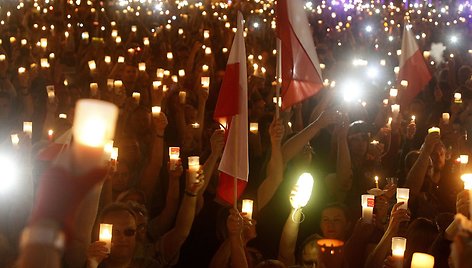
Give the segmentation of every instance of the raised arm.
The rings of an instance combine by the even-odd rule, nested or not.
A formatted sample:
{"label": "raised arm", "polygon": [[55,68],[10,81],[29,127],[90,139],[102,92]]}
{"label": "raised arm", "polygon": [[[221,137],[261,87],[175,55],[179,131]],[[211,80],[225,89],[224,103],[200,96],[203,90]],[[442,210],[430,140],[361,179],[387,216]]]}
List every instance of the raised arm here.
{"label": "raised arm", "polygon": [[436,144],[440,141],[440,134],[434,132],[427,135],[425,139],[424,143],[420,151],[420,155],[409,172],[406,180],[405,187],[410,189],[410,195],[417,195],[420,191],[424,181],[424,179],[430,163],[430,156],[434,149]]}
{"label": "raised arm", "polygon": [[[163,257],[165,261],[170,262],[176,258],[183,244],[189,235],[193,222],[195,216],[197,197],[204,184],[204,177],[200,171],[197,179],[195,182],[191,182],[189,177],[187,174],[187,180],[185,193],[181,203],[174,227],[162,237],[162,248],[157,250],[161,251]],[[159,242],[156,243],[156,247],[160,247]]]}
{"label": "raised arm", "polygon": [[287,141],[282,147],[282,151],[284,163],[289,162],[295,155],[299,153],[304,146],[314,137],[319,133],[319,131],[327,126],[336,122],[338,116],[336,111],[324,111],[315,121],[311,123],[300,132]]}
{"label": "raised arm", "polygon": [[377,245],[372,253],[368,257],[365,264],[365,268],[374,267],[382,267],[385,259],[389,252],[391,248],[391,243],[392,237],[396,236],[401,222],[407,222],[411,219],[406,209],[398,209],[404,203],[402,202],[395,204],[392,210],[389,225],[386,231],[380,241]]}
{"label": "raised arm", "polygon": [[183,172],[181,161],[179,160],[176,165],[176,167],[174,170],[170,170],[170,165],[168,165],[168,172],[169,176],[165,207],[158,216],[151,220],[149,224],[149,233],[156,239],[166,232],[171,229],[175,219],[178,210],[179,202],[180,178]]}
{"label": "raised arm", "polygon": [[152,196],[154,193],[157,183],[159,177],[159,173],[162,167],[163,163],[164,134],[164,131],[167,125],[167,118],[164,113],[161,112],[157,117],[153,117],[153,125],[155,129],[155,132],[149,161],[143,171],[141,179],[139,183],[139,188],[145,193],[148,200],[152,200]]}
{"label": "raised arm", "polygon": [[284,134],[284,127],[282,124],[282,120],[278,119],[273,121],[270,126],[269,131],[270,136],[271,140],[271,156],[268,164],[266,170],[266,177],[259,187],[257,193],[257,205],[256,207],[260,210],[266,206],[272,198],[281,182],[283,181],[283,176],[284,168],[283,157],[281,147],[281,142],[283,138]]}
{"label": "raised arm", "polygon": [[293,209],[293,207],[287,219],[283,229],[280,241],[279,248],[278,259],[282,262],[287,266],[292,266],[296,264],[295,254],[296,246],[301,218],[302,213],[301,209]]}
{"label": "raised arm", "polygon": [[227,220],[227,225],[229,236],[229,240],[231,255],[230,253],[231,265],[232,268],[247,268],[248,265],[245,253],[244,244],[242,236],[242,229],[244,223],[242,216],[238,212],[238,211],[233,208],[230,210],[230,214]]}

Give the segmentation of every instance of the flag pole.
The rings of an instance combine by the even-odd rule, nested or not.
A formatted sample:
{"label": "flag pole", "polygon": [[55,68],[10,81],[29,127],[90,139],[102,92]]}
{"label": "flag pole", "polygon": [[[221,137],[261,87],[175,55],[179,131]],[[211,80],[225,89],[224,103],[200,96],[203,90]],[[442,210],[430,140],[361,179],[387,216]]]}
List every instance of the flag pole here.
{"label": "flag pole", "polygon": [[234,196],[234,204],[233,206],[236,211],[237,209],[237,204],[238,196],[237,192],[238,194],[237,183],[237,179],[238,178],[234,177],[234,192],[233,190]]}
{"label": "flag pole", "polygon": [[281,46],[281,40],[278,38],[276,38],[277,61],[276,64],[276,93],[275,91],[276,99],[276,106],[275,115],[276,119],[279,119],[280,115],[280,108],[279,104],[280,96],[280,92],[282,80],[281,72],[282,66],[282,60],[281,51],[282,53]]}

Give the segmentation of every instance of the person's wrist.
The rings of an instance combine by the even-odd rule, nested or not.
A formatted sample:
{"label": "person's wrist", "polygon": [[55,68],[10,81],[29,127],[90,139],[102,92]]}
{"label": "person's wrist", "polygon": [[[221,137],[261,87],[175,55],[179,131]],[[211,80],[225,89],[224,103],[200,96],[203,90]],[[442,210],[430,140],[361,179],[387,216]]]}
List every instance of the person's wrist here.
{"label": "person's wrist", "polygon": [[198,195],[198,193],[187,189],[184,191],[185,195],[186,195],[190,197],[197,197]]}

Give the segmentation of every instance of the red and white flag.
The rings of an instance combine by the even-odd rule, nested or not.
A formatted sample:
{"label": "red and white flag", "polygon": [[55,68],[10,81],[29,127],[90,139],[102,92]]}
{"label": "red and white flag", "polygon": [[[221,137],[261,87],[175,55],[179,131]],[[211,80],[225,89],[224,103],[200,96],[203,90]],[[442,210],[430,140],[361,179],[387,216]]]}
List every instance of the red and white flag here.
{"label": "red and white flag", "polygon": [[230,204],[234,204],[235,195],[234,182],[237,178],[237,199],[241,195],[245,188],[247,183],[249,171],[248,148],[248,123],[247,100],[247,78],[246,51],[243,33],[244,25],[242,13],[238,11],[237,31],[233,41],[226,69],[214,114],[215,120],[225,119],[228,124],[225,147],[219,167],[220,173],[219,184],[217,190],[218,197]]}
{"label": "red and white flag", "polygon": [[288,108],[318,93],[323,86],[319,61],[308,20],[301,0],[278,0],[276,8],[277,22],[277,33],[278,37],[281,41],[282,75],[282,86],[281,90],[282,104],[282,109]]}
{"label": "red and white flag", "polygon": [[408,81],[408,86],[402,92],[400,101],[401,105],[409,105],[412,100],[422,91],[432,78],[428,68],[424,60],[422,52],[419,48],[409,25],[405,25],[402,38],[402,43],[400,59],[400,66],[397,82],[398,86],[404,80]]}

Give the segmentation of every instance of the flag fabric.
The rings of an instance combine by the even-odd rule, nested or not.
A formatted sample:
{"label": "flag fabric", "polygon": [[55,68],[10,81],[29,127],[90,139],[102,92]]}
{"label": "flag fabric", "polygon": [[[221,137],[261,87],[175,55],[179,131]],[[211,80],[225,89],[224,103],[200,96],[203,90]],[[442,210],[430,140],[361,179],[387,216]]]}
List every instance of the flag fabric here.
{"label": "flag fabric", "polygon": [[422,91],[432,78],[428,68],[424,60],[423,55],[416,42],[410,26],[405,25],[402,38],[402,43],[400,59],[400,66],[397,82],[398,86],[404,80],[408,81],[408,86],[401,91],[400,105],[409,105],[414,98]]}
{"label": "flag fabric", "polygon": [[219,166],[220,176],[217,190],[217,194],[220,199],[230,204],[234,204],[234,180],[237,179],[237,199],[241,195],[245,188],[247,183],[249,171],[248,148],[248,123],[247,100],[247,77],[246,54],[245,44],[243,35],[244,25],[242,13],[238,11],[237,31],[233,41],[227,64],[226,69],[214,114],[215,120],[224,119],[228,123],[225,146]]}
{"label": "flag fabric", "polygon": [[281,41],[281,56],[282,88],[281,86],[282,109],[288,108],[318,93],[323,86],[319,61],[308,20],[303,7],[304,5],[301,0],[278,0],[276,8],[277,30],[278,37]]}

